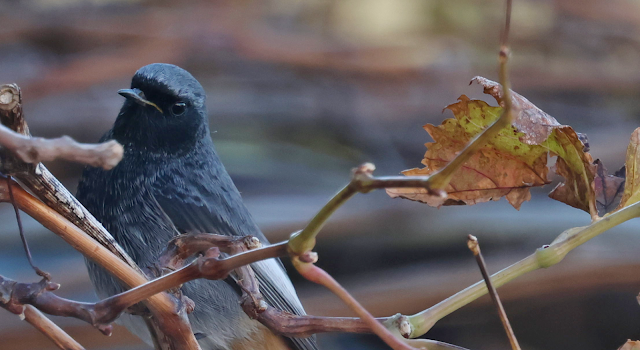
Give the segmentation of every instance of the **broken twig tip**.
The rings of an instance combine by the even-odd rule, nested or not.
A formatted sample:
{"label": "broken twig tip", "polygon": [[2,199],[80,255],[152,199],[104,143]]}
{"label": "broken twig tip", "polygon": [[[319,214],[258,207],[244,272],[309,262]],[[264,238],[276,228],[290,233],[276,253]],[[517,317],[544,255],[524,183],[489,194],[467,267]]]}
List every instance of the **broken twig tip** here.
{"label": "broken twig tip", "polygon": [[467,244],[468,248],[472,251],[474,255],[478,255],[479,253],[479,245],[478,241],[476,237],[470,234],[468,236]]}
{"label": "broken twig tip", "polygon": [[410,321],[409,323],[409,318],[403,315],[398,318],[398,326],[400,333],[404,338],[409,339],[413,330]]}
{"label": "broken twig tip", "polygon": [[6,110],[10,110],[14,108],[19,102],[20,98],[20,93],[18,87],[14,84],[5,84],[0,87],[0,108]]}
{"label": "broken twig tip", "polygon": [[245,239],[245,244],[247,248],[247,249],[251,250],[252,249],[256,249],[262,247],[262,244],[259,239],[253,236],[247,236],[246,241]]}
{"label": "broken twig tip", "polygon": [[372,175],[375,170],[375,165],[372,163],[363,163],[363,164],[353,169],[353,175],[356,176],[363,175],[368,176],[372,176]]}
{"label": "broken twig tip", "polygon": [[302,262],[307,263],[316,263],[318,260],[318,255],[316,252],[308,251],[299,256],[299,260]]}

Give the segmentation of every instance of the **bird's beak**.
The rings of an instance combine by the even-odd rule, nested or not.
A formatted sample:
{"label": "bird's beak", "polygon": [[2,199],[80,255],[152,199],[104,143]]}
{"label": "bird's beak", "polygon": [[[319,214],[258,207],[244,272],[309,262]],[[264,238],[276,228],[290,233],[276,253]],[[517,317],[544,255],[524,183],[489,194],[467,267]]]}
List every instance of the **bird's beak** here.
{"label": "bird's beak", "polygon": [[131,89],[122,89],[118,91],[118,94],[139,104],[143,106],[151,106],[155,108],[162,113],[163,113],[162,109],[160,108],[154,103],[147,100],[144,94],[141,90],[137,88]]}

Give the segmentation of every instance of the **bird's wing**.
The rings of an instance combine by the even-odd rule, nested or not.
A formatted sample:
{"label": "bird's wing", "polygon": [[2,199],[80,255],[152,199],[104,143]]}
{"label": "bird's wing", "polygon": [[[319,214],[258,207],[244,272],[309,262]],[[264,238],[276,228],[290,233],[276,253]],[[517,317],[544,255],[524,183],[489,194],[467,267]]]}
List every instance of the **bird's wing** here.
{"label": "bird's wing", "polygon": [[[252,235],[268,245],[268,242],[253,220],[243,202],[239,193],[228,174],[218,159],[217,154],[208,154],[204,162],[201,157],[188,158],[182,162],[174,164],[165,164],[163,173],[159,173],[152,186],[152,192],[157,202],[179,231],[184,232],[198,231],[203,232],[216,232],[220,234],[239,236]],[[260,290],[269,305],[294,314],[305,315],[304,310],[288,277],[280,261],[272,259],[251,264],[260,285]],[[291,339],[299,349],[317,349],[315,337]]]}

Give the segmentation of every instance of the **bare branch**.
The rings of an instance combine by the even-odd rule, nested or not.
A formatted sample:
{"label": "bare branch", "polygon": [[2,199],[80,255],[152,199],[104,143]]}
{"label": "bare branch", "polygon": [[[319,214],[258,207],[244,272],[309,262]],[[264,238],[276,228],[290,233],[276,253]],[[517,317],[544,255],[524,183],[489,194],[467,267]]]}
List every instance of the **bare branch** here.
{"label": "bare branch", "polygon": [[77,318],[90,324],[101,332],[106,335],[111,335],[112,330],[112,326],[107,323],[100,322],[103,313],[110,311],[106,308],[100,307],[101,304],[86,303],[78,302],[62,298],[50,292],[57,290],[60,286],[45,279],[35,283],[20,283],[2,276],[0,276],[0,306],[16,314],[23,314],[25,305],[31,305],[44,312],[51,315]]}
{"label": "bare branch", "polygon": [[315,283],[325,286],[336,295],[353,311],[366,323],[368,327],[388,345],[395,350],[410,350],[414,348],[404,342],[400,337],[395,335],[376,319],[360,304],[330,275],[320,268],[311,263],[302,261],[297,257],[293,257],[292,261],[297,270],[307,279]]}
{"label": "bare branch", "polygon": [[[97,167],[101,167],[107,170],[117,165],[122,158],[124,151],[122,146],[114,140],[99,144],[81,144],[66,136],[54,139],[48,139],[20,134],[0,124],[0,146],[12,152],[25,163],[36,164],[43,161],[50,161],[58,159],[62,159]],[[15,84],[0,86],[0,110],[7,112],[14,110],[20,101],[20,92]]]}
{"label": "bare branch", "polygon": [[[272,307],[268,307],[262,312],[255,312],[254,309],[245,309],[249,316],[259,321],[273,331],[288,337],[307,337],[314,334],[332,332],[365,333],[372,333],[370,327],[363,321],[359,318],[341,317],[322,317],[307,315],[294,315],[284,311],[278,310]],[[384,322],[390,318],[381,318],[377,321]]]}
{"label": "bare branch", "polygon": [[[144,284],[148,281],[145,276],[139,273],[126,263],[52,209],[17,186],[13,186],[15,200],[18,207],[38,221],[44,226],[58,235],[78,251],[102,266],[128,286],[136,286]],[[164,333],[167,345],[166,349],[200,349],[194,337],[184,311],[180,306],[179,300],[166,293],[151,296],[145,301],[159,327]],[[5,202],[9,201],[8,190],[5,182],[0,180],[0,201]]]}
{"label": "bare branch", "polygon": [[[219,259],[220,250],[213,242],[223,242],[223,250],[229,251],[224,245],[234,241],[239,242],[248,238],[233,239],[229,237],[212,234],[202,234],[194,237],[180,236],[172,241],[166,253],[162,255],[161,261],[178,266],[182,265],[180,261],[187,258],[189,252],[205,254],[184,267],[132,289],[106,299],[101,302],[123,310],[158,293],[181,285],[194,279],[203,278],[214,280],[224,279],[234,270],[242,268],[250,268],[248,265],[254,262],[270,258],[287,256],[287,244],[284,242],[240,253],[224,259]],[[173,252],[178,254],[172,257]],[[239,285],[246,288],[247,286]]]}
{"label": "bare branch", "polygon": [[511,344],[512,350],[519,350],[521,349],[516,338],[507,316],[496,289],[491,281],[490,275],[488,273],[484,259],[482,255],[478,240],[474,235],[468,235],[467,245],[475,257],[480,270],[487,287],[492,300],[498,312],[500,319]]}
{"label": "bare branch", "polygon": [[[16,202],[21,209],[67,241],[73,247],[108,270],[112,274],[131,287],[143,284],[148,281],[146,277],[135,263],[104,228],[50,172],[41,164],[37,165],[26,163],[19,159],[8,149],[0,147],[0,172],[9,175],[13,175],[40,198],[42,203],[23,191],[15,191]],[[157,335],[159,348],[175,350],[182,349],[199,349],[186,315],[185,310],[180,301],[166,293],[161,293],[144,301],[154,317],[152,333]],[[20,91],[16,85],[4,85],[10,89],[9,93],[0,94],[2,100],[6,102],[6,108],[0,110],[0,120],[3,125],[24,136],[30,136],[27,124],[23,118]],[[5,183],[0,189],[0,201],[8,201],[7,189]]]}

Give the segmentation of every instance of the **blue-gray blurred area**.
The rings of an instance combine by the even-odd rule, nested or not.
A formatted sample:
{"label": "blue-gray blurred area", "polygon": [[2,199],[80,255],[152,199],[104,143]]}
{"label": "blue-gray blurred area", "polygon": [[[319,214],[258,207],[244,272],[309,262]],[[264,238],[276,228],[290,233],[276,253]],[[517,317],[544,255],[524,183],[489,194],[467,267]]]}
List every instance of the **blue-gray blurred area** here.
{"label": "blue-gray blurred area", "polygon": [[[191,2],[114,0],[0,1],[0,83],[16,82],[22,88],[26,117],[33,135],[51,137],[67,134],[82,142],[95,142],[112,124],[123,100],[115,91],[127,87],[135,70],[151,62],[167,62],[183,66],[206,88],[214,143],[258,223],[273,242],[304,226],[327,199],[349,181],[350,169],[364,162],[376,163],[376,175],[392,175],[419,165],[429,138],[422,126],[451,116],[441,109],[462,94],[496,103],[468,82],[477,74],[497,81],[497,45],[505,6],[501,0],[240,0]],[[553,185],[533,190],[533,199],[516,212],[505,200],[469,207],[459,206],[437,209],[418,203],[389,198],[383,191],[358,196],[340,209],[323,230],[318,239],[319,264],[335,277],[375,315],[412,314],[432,305],[480,279],[479,271],[465,244],[467,233],[478,236],[491,272],[523,258],[567,228],[589,224],[589,215],[545,197]],[[511,75],[513,88],[560,121],[588,134],[593,157],[602,159],[612,172],[622,165],[629,136],[640,120],[640,2],[627,0],[515,0],[513,10]],[[499,289],[519,341],[525,349],[615,349],[628,338],[640,339],[640,307],[635,299],[640,289],[640,222],[632,221],[602,235],[569,254],[563,263],[546,270],[530,273]],[[36,263],[62,285],[59,295],[79,300],[95,300],[84,266],[83,257],[23,213],[25,229]],[[487,296],[440,320],[426,336],[473,349],[509,349],[508,342]],[[0,206],[0,274],[25,282],[37,280],[25,260],[11,206]],[[148,349],[120,327],[110,339],[80,321],[52,318],[89,349]],[[11,313],[0,311],[0,349],[56,349],[51,342]],[[293,271],[291,277],[309,314],[347,316],[354,315],[328,291],[304,281]],[[342,334],[320,336],[323,349],[385,349],[375,337]],[[74,192],[82,166],[55,161],[46,165]]]}

